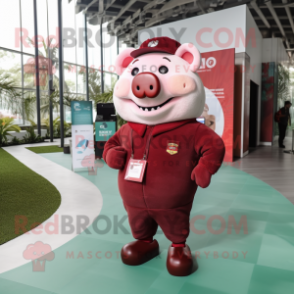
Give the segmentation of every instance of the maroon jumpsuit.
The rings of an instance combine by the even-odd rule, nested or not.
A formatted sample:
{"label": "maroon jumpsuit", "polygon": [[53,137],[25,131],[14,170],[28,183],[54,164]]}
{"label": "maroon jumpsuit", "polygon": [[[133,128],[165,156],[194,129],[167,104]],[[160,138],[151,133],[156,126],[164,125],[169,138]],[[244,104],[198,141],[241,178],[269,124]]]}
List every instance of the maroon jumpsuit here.
{"label": "maroon jumpsuit", "polygon": [[[148,239],[154,236],[159,225],[168,239],[174,243],[184,243],[189,234],[189,217],[194,197],[198,184],[205,187],[210,183],[210,178],[219,168],[223,160],[225,149],[222,139],[214,132],[204,125],[192,119],[153,126],[148,126],[135,123],[128,123],[121,127],[106,143],[103,155],[104,160],[110,167],[120,169],[118,177],[118,185],[124,206],[127,212],[132,233],[135,239]],[[132,147],[134,151],[134,159],[142,159],[149,134],[151,136],[147,161],[147,165],[142,183],[128,181],[124,179]],[[178,153],[170,154],[168,143],[175,143],[179,145]],[[131,133],[132,135],[132,146],[131,143]]]}

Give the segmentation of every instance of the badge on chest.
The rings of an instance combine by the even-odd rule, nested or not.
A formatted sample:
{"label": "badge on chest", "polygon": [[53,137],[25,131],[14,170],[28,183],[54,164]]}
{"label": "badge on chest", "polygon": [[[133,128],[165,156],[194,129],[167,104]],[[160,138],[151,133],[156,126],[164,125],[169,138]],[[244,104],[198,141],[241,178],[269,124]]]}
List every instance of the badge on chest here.
{"label": "badge on chest", "polygon": [[137,182],[142,182],[143,180],[144,175],[146,167],[147,161],[142,159],[143,160],[136,160],[132,158],[130,158],[127,168],[125,176],[125,180],[127,180]]}
{"label": "badge on chest", "polygon": [[179,142],[169,142],[167,143],[166,152],[169,153],[170,155],[174,155],[178,153],[179,149]]}

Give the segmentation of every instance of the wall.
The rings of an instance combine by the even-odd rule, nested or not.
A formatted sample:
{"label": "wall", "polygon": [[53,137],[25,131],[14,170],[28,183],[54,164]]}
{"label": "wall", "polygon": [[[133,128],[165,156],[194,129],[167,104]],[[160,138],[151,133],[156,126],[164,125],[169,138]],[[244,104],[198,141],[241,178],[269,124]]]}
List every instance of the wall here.
{"label": "wall", "polygon": [[244,52],[235,54],[235,70],[234,109],[234,156],[239,158],[247,155],[249,151],[249,130],[250,108],[250,57]]}
{"label": "wall", "polygon": [[235,65],[234,88],[234,141],[234,157],[238,157],[239,158],[243,154],[242,149],[243,144],[242,131],[242,114],[243,102],[242,104],[243,98],[243,88],[244,80],[243,67],[245,63],[245,53],[243,52],[244,53],[239,53],[235,54]]}
{"label": "wall", "polygon": [[270,62],[283,62],[289,60],[288,54],[286,52],[282,39],[278,38],[266,38],[262,40],[263,51],[262,54],[262,61],[263,63]]}
{"label": "wall", "polygon": [[274,112],[274,97],[276,97],[276,88],[275,81],[277,77],[275,73],[276,63],[274,62],[266,62],[262,64],[262,83],[261,110],[261,117],[260,140],[262,145],[270,145],[273,141]]}
{"label": "wall", "polygon": [[[278,64],[286,62],[290,59],[289,58],[284,46],[282,39],[278,38],[267,38],[263,40],[263,47],[262,62],[263,64],[274,63],[274,79],[273,83],[274,91],[274,98],[272,104],[272,109],[273,111],[272,116],[277,111],[278,107],[277,94],[278,96]],[[278,135],[277,125],[272,119],[273,128],[273,132],[272,139],[261,142],[261,144],[266,145],[271,145],[274,140],[278,138],[277,133]],[[292,136],[292,132],[287,132],[287,136]]]}
{"label": "wall", "polygon": [[243,133],[242,140],[243,138],[242,153],[242,157],[248,154],[249,152],[249,139],[250,119],[250,79],[251,81],[250,74],[250,57],[245,52],[245,58],[244,62],[245,66],[245,72],[243,75],[243,83],[244,87],[243,94],[244,95],[243,102],[243,107],[242,111],[243,117],[242,121],[243,123]]}
{"label": "wall", "polygon": [[[261,81],[262,67],[261,62],[262,64],[263,48],[263,41],[262,36],[248,7],[246,5],[246,36],[250,31],[254,30],[255,34],[255,42],[250,42],[246,48],[246,52],[250,58],[250,79],[254,82],[259,86],[258,101],[258,112],[257,110],[258,115],[257,119],[258,123],[257,128],[257,145],[261,144],[260,143],[260,122],[261,88]],[[245,126],[246,131],[249,126]],[[249,91],[250,93],[250,88]]]}

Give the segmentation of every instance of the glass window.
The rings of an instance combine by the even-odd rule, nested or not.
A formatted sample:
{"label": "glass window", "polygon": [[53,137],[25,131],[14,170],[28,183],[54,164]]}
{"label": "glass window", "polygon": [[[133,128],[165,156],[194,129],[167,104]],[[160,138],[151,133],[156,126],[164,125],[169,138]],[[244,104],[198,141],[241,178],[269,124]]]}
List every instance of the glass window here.
{"label": "glass window", "polygon": [[[33,0],[21,0],[21,13],[22,21],[23,41],[23,52],[29,53],[31,54],[35,54],[35,48],[33,45],[34,35],[35,37],[34,28],[34,11]],[[7,1],[7,3],[9,2],[11,1]]]}
{"label": "glass window", "polygon": [[58,45],[58,16],[57,5],[57,1],[47,1],[48,9],[48,24],[49,40],[51,48],[50,59],[51,57],[52,66],[53,80],[53,84],[55,89],[59,89],[59,66],[58,59],[59,61],[58,50],[59,50]]}
{"label": "glass window", "polygon": [[11,115],[9,116],[13,116],[14,120],[14,123],[19,125],[23,125],[25,121],[24,120],[23,112],[23,108],[21,92],[22,92],[21,90],[17,90],[19,97],[16,99],[12,100],[13,102],[10,106],[9,111]]}
{"label": "glass window", "polygon": [[68,1],[62,1],[63,23],[63,35],[64,57],[64,61],[74,63],[76,63],[76,38],[75,19],[75,1],[71,1],[69,4]]}
{"label": "glass window", "polygon": [[115,60],[117,56],[117,40],[116,36],[112,36],[107,33],[107,23],[103,24],[103,50],[104,70],[110,72],[114,72],[115,67],[114,69]]}
{"label": "glass window", "polygon": [[121,41],[119,41],[119,53],[120,53],[125,49],[127,48],[127,45]]}
{"label": "glass window", "polygon": [[89,23],[87,24],[88,28],[88,38],[89,36],[88,45],[88,59],[89,67],[96,68],[94,69],[99,69],[101,64],[101,59],[100,44],[97,43],[100,42],[100,29],[99,31],[100,26],[98,25],[90,25]]}
{"label": "glass window", "polygon": [[2,91],[0,97],[0,118],[3,117],[8,116],[13,117],[13,118],[18,121],[15,123],[20,123],[18,122],[22,120],[22,108],[21,97],[21,93],[19,89],[14,89],[14,91],[9,93],[8,91]]}
{"label": "glass window", "polygon": [[10,0],[8,1],[1,1],[0,16],[1,23],[0,36],[0,47],[3,47],[19,51],[21,51],[20,40],[19,36],[20,34],[20,21],[19,4],[19,0]]}
{"label": "glass window", "polygon": [[[49,113],[50,111],[49,106],[50,108],[48,92],[44,91],[41,91],[40,94],[40,101],[41,117],[41,121],[42,125],[46,125],[48,123],[49,125]],[[53,103],[53,112],[55,112],[58,110],[57,107],[56,103]]]}
{"label": "glass window", "polygon": [[86,67],[83,65],[77,67],[78,87],[77,92],[85,94],[86,92]]}
{"label": "glass window", "polygon": [[77,91],[77,66],[72,64],[66,63],[64,63],[64,92],[76,93]]}
{"label": "glass window", "polygon": [[89,68],[88,72],[89,80],[88,84],[89,88],[89,95],[91,100],[94,100],[94,97],[99,94],[101,93],[101,76],[100,71],[97,70],[93,68]]}
{"label": "glass window", "polygon": [[105,73],[104,76],[104,89],[105,91],[109,91],[113,89],[115,82],[116,84],[117,79],[117,75],[113,74]]}
{"label": "glass window", "polygon": [[50,38],[48,39],[53,39],[52,44],[53,46],[53,44],[57,45],[58,43],[58,38],[57,40],[58,34],[58,14],[57,5],[57,1],[48,1],[48,16],[49,14],[48,23],[48,29]]}
{"label": "glass window", "polygon": [[35,74],[35,57],[31,55],[28,55],[24,54],[23,57],[23,61],[24,67],[23,65],[24,79],[24,87],[27,88],[34,88],[36,87]]}
{"label": "glass window", "polygon": [[25,117],[24,125],[30,125],[37,120],[36,115],[36,92],[34,91],[25,91],[23,97],[23,109],[24,119]]}
{"label": "glass window", "polygon": [[22,86],[22,82],[21,59],[21,54],[8,51],[0,49],[0,72],[1,80],[6,79],[7,81],[11,81],[15,87],[20,87]]}
{"label": "glass window", "polygon": [[290,84],[289,88],[290,94],[290,98],[289,100],[291,101],[292,105],[290,109],[291,121],[292,125],[291,126],[292,129],[294,129],[294,97],[294,67],[291,65],[290,64],[289,71]]}
{"label": "glass window", "polygon": [[84,24],[85,18],[83,13],[81,11],[80,13],[76,15],[76,25],[77,43],[77,64],[82,65],[86,65],[85,56],[85,50],[84,31]]}
{"label": "glass window", "polygon": [[[38,0],[37,3],[37,11],[38,31],[38,35],[40,36],[39,49],[42,53],[43,56],[46,56],[45,53],[48,41],[48,35],[47,20],[48,22],[47,15],[47,0]],[[41,40],[42,38],[43,42]],[[44,46],[45,44],[45,48]]]}

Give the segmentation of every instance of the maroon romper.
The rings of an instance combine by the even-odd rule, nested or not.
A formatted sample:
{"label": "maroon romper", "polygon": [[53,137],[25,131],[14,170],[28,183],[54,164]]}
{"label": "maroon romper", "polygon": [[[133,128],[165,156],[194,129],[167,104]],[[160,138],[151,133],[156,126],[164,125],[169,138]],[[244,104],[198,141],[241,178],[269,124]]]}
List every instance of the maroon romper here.
{"label": "maroon romper", "polygon": [[[152,238],[155,234],[159,225],[168,239],[174,243],[184,243],[189,234],[189,218],[194,196],[198,186],[208,186],[211,177],[219,168],[223,160],[225,149],[222,139],[213,131],[204,125],[192,119],[153,126],[148,126],[135,123],[128,123],[122,126],[106,143],[103,155],[104,160],[110,167],[119,169],[118,184],[124,206],[127,212],[132,233],[135,239],[145,239]],[[142,159],[146,148],[146,143],[149,136],[151,136],[145,173],[142,183],[128,181],[124,179],[128,163],[133,149],[134,153],[134,159]],[[169,146],[170,142],[179,145],[177,153],[171,154]]]}

